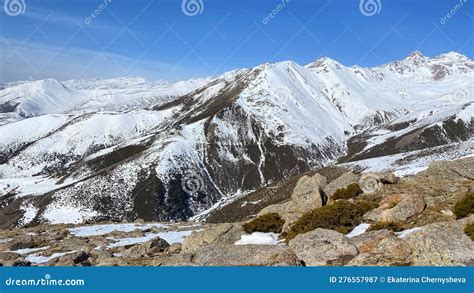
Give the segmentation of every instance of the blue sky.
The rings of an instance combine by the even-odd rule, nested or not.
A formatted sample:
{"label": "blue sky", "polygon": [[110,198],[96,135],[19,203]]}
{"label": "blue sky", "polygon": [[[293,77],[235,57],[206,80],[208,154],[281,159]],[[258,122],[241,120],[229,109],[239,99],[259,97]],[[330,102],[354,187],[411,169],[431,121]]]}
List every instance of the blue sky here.
{"label": "blue sky", "polygon": [[[7,15],[5,4],[0,15],[1,74],[0,81],[51,78],[62,80],[77,78],[107,78],[125,76],[142,76],[152,79],[163,79],[172,81],[203,76],[216,75],[232,69],[291,59],[300,64],[307,64],[323,56],[335,59],[346,65],[372,66],[403,58],[416,49],[428,56],[432,56],[449,51],[457,51],[472,58],[474,54],[474,0],[215,0],[185,0],[190,1],[202,1],[200,13],[194,16],[187,16],[182,10],[182,0],[60,0],[3,0],[25,2],[25,13],[15,16]],[[379,9],[377,14],[368,17],[360,11],[360,1],[372,1]],[[99,14],[86,20],[96,9]],[[273,12],[273,18],[266,17]]]}

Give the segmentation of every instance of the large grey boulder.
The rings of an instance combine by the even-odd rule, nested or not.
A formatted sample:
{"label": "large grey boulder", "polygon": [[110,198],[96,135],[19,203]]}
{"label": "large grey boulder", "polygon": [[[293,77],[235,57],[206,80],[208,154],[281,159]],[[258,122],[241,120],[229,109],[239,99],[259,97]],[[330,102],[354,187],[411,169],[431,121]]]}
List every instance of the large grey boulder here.
{"label": "large grey boulder", "polygon": [[294,239],[290,240],[289,245],[295,253],[299,260],[303,261],[306,266],[314,266],[339,265],[343,264],[358,254],[358,250],[354,245],[350,243],[348,238],[344,235],[334,230],[322,229],[319,228],[304,234],[297,235]]}
{"label": "large grey boulder", "polygon": [[354,183],[358,183],[361,176],[352,172],[346,172],[336,179],[327,184],[323,189],[324,193],[329,197],[330,197],[339,189],[345,188],[349,185]]}
{"label": "large grey boulder", "polygon": [[464,233],[464,229],[467,223],[474,222],[474,215],[468,218],[460,220],[434,223],[421,227],[421,229],[408,235],[405,240],[413,255],[413,265],[418,266],[470,266],[474,265],[474,242]]}
{"label": "large grey boulder", "polygon": [[8,252],[0,252],[0,266],[20,266],[18,264],[25,260],[23,258],[20,254],[12,252],[11,252],[6,251]]}
{"label": "large grey boulder", "polygon": [[399,179],[398,178],[393,172],[386,172],[378,175],[380,179],[380,181],[384,184],[397,184]]}
{"label": "large grey boulder", "polygon": [[14,260],[21,257],[21,255],[17,253],[6,251],[8,252],[0,252],[0,262],[5,261],[9,261]]}
{"label": "large grey boulder", "polygon": [[474,183],[472,184],[471,185],[468,189],[468,193],[474,193]]}
{"label": "large grey boulder", "polygon": [[83,251],[77,251],[77,252],[69,254],[67,254],[59,258],[57,264],[55,265],[59,266],[72,265],[76,265],[87,262],[90,256],[87,252]]}
{"label": "large grey boulder", "polygon": [[104,250],[98,249],[94,249],[90,251],[90,253],[91,257],[95,259],[101,259],[112,258],[112,254],[109,252]]}
{"label": "large grey boulder", "polygon": [[393,231],[382,229],[384,230],[379,230],[369,231],[354,237],[349,238],[349,242],[354,245],[355,245],[359,253],[365,253],[372,252],[382,240],[391,237],[395,236]]}
{"label": "large grey boulder", "polygon": [[184,266],[188,267],[193,266],[197,266],[199,265],[193,262],[192,261],[192,255],[190,254],[160,254],[156,256],[152,259],[151,265],[154,266]]}
{"label": "large grey boulder", "polygon": [[470,180],[474,180],[474,157],[470,157],[468,158],[451,161],[436,161],[430,164],[429,169],[421,173],[429,173],[433,174],[438,172],[444,174],[449,181],[452,177],[457,178],[461,177]]}
{"label": "large grey boulder", "polygon": [[174,243],[168,247],[167,252],[171,254],[180,253],[182,250],[182,244],[180,243]]}
{"label": "large grey boulder", "polygon": [[203,247],[192,256],[192,262],[200,266],[296,266],[300,264],[294,252],[285,245],[228,245],[212,245]]}
{"label": "large grey boulder", "polygon": [[378,234],[371,234],[378,240],[379,240],[375,246],[363,246],[365,249],[350,261],[347,265],[350,266],[403,266],[410,265],[412,261],[411,258],[411,251],[404,241],[392,234],[385,238],[379,239],[382,233]]}
{"label": "large grey boulder", "polygon": [[88,260],[90,256],[87,252],[80,250],[82,251],[71,252],[59,257],[53,259],[44,264],[40,264],[42,265],[47,266],[73,266],[90,265],[89,261]]}
{"label": "large grey boulder", "polygon": [[89,247],[90,248],[91,246],[86,239],[82,238],[73,237],[71,238],[67,238],[60,241],[55,244],[54,246],[62,249],[71,251],[76,250],[84,250]]}
{"label": "large grey boulder", "polygon": [[143,244],[145,247],[146,251],[149,255],[152,254],[160,252],[163,252],[166,248],[170,247],[170,244],[164,240],[159,237],[156,237],[151,240]]}
{"label": "large grey boulder", "polygon": [[364,215],[364,219],[367,220],[377,222],[395,222],[404,221],[411,217],[422,213],[426,205],[422,195],[416,194],[395,194],[386,196],[380,201],[379,207],[369,212]]}
{"label": "large grey boulder", "polygon": [[122,257],[127,258],[138,258],[147,257],[148,255],[147,248],[142,244],[137,244],[139,245],[135,245],[127,249],[122,252]]}
{"label": "large grey boulder", "polygon": [[39,247],[48,246],[49,244],[45,237],[44,236],[28,235],[20,235],[14,237],[13,241],[8,242],[7,245],[8,249],[13,251],[16,250],[22,249]]}
{"label": "large grey boulder", "polygon": [[117,266],[126,266],[127,264],[123,258],[115,257],[99,257],[95,262],[94,266],[104,266],[108,267]]}
{"label": "large grey boulder", "polygon": [[194,252],[205,246],[213,244],[233,244],[240,239],[242,235],[246,234],[241,224],[239,223],[226,223],[222,224],[218,224],[205,229],[205,230],[194,232],[184,240],[181,248],[184,253],[189,253]]}
{"label": "large grey boulder", "polygon": [[326,184],[326,178],[318,173],[313,176],[304,176],[299,179],[294,189],[290,199],[284,202],[268,206],[260,211],[257,216],[259,216],[270,213],[277,213],[286,221],[283,227],[283,231],[288,231],[292,224],[293,224],[305,213],[322,206],[323,204],[323,195],[321,191]]}

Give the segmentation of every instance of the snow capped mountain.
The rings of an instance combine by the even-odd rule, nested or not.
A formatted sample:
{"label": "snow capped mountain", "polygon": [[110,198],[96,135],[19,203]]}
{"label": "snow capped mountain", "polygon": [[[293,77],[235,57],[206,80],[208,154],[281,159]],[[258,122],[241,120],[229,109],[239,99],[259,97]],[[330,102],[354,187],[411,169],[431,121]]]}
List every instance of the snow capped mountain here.
{"label": "snow capped mountain", "polygon": [[353,127],[355,131],[388,121],[401,114],[401,110],[404,104],[403,99],[398,93],[383,83],[379,82],[371,70],[358,67],[346,67],[335,61],[327,58],[324,58],[306,66],[324,85],[324,90],[332,102],[344,116],[346,121]]}
{"label": "snow capped mountain", "polygon": [[472,128],[474,64],[469,58],[453,52],[430,58],[415,52],[405,59],[373,68],[347,67],[326,57],[304,66],[288,61],[232,71],[216,77],[190,80],[176,83],[152,82],[142,78],[122,78],[106,80],[73,80],[62,82],[47,80],[7,84],[0,94],[0,225],[57,222],[59,217],[66,222],[96,221],[102,219],[121,219],[170,220],[185,219],[204,212],[214,205],[280,180],[289,173],[295,174],[340,161],[366,159],[471,140],[474,135]]}
{"label": "snow capped mountain", "polygon": [[22,84],[2,90],[2,94],[0,100],[4,109],[9,107],[14,108],[13,112],[19,117],[28,118],[45,114],[60,113],[64,113],[72,110],[88,100],[87,94],[78,92],[67,87],[61,83],[53,79],[45,79]]}
{"label": "snow capped mountain", "polygon": [[474,62],[465,56],[455,52],[451,52],[431,58],[424,56],[419,52],[414,52],[402,61],[396,61],[376,68],[386,76],[391,78],[403,76],[411,78],[422,79],[430,78],[434,80],[440,80],[455,74],[464,74],[474,69]]}
{"label": "snow capped mountain", "polygon": [[344,132],[352,129],[338,109],[321,89],[322,85],[317,76],[313,75],[305,68],[293,62],[282,62],[275,64],[266,64],[256,69],[256,75],[241,94],[238,103],[263,123],[265,130],[283,136],[282,144],[292,144],[307,145],[329,139],[339,142],[345,140]]}
{"label": "snow capped mountain", "polygon": [[15,120],[48,114],[61,114],[65,113],[74,114],[101,110],[118,111],[123,111],[146,108],[159,103],[168,101],[174,97],[186,94],[208,83],[213,78],[206,78],[183,81],[172,84],[165,82],[151,82],[141,78],[119,78],[104,80],[71,80],[62,83],[56,80],[52,79],[7,84],[0,94],[0,114],[4,115],[3,119],[10,118],[9,123]]}

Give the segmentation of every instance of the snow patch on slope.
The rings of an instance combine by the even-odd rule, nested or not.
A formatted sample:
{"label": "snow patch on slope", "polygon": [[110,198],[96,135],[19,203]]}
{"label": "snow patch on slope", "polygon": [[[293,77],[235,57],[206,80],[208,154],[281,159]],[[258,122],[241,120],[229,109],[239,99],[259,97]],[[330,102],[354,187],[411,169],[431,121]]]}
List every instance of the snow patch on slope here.
{"label": "snow patch on slope", "polygon": [[54,131],[67,122],[71,117],[67,115],[44,115],[39,117],[35,117],[14,123],[10,123],[0,127],[0,153],[17,150],[20,147],[29,142],[32,142]]}
{"label": "snow patch on slope", "polygon": [[426,149],[380,157],[357,161],[341,164],[341,166],[354,167],[360,168],[366,172],[380,172],[393,171],[398,176],[403,176],[412,175],[425,170],[429,167],[430,163],[434,161],[447,160],[452,160],[472,154],[474,149],[474,141],[472,138],[471,140],[464,142]]}
{"label": "snow patch on slope", "polygon": [[67,205],[63,203],[59,205],[59,202],[53,202],[52,204],[48,205],[45,211],[41,216],[51,224],[59,224],[63,223],[76,224],[81,223],[96,216],[99,216],[97,212],[80,207],[77,206]]}
{"label": "snow patch on slope", "polygon": [[105,235],[110,233],[114,231],[125,232],[131,232],[137,230],[145,230],[150,229],[154,227],[159,228],[165,228],[168,226],[160,223],[147,223],[143,224],[131,223],[118,223],[116,224],[106,224],[83,226],[77,227],[69,229],[70,233],[76,236],[80,237],[84,237]]}
{"label": "snow patch on slope", "polygon": [[253,232],[252,234],[248,235],[242,235],[240,240],[239,240],[234,244],[237,245],[251,245],[249,244],[258,245],[275,245],[281,243],[282,241],[278,239],[278,234],[273,233]]}

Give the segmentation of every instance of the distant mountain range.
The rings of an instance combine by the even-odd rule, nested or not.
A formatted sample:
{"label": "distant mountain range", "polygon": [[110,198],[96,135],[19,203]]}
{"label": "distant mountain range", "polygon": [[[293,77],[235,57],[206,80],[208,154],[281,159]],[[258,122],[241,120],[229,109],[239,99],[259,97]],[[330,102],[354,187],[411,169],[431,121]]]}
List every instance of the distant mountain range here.
{"label": "distant mountain range", "polygon": [[105,80],[73,80],[61,82],[52,79],[4,84],[0,92],[0,226],[92,221],[140,218],[151,221],[184,220],[203,213],[214,206],[281,180],[290,174],[295,175],[323,166],[402,154],[473,140],[474,134],[474,61],[453,51],[430,59],[415,51],[403,60],[371,68],[347,67],[329,58],[323,58],[305,66],[289,61],[261,65],[254,68],[235,70],[216,77],[189,80],[171,84],[164,82],[151,82],[141,78],[124,78]]}

